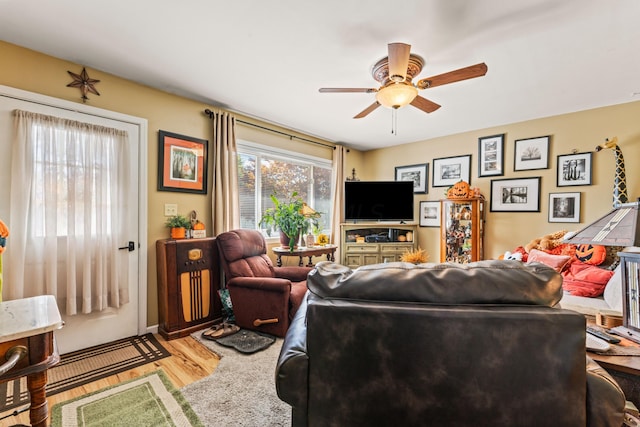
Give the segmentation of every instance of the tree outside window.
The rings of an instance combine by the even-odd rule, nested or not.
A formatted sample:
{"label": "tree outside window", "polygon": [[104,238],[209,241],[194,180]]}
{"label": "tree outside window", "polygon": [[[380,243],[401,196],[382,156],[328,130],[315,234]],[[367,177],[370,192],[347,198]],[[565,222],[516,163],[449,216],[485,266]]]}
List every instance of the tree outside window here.
{"label": "tree outside window", "polygon": [[279,198],[287,198],[295,191],[310,207],[323,214],[319,220],[319,230],[326,233],[330,230],[331,210],[331,165],[293,157],[277,156],[256,150],[239,148],[238,157],[238,178],[240,206],[240,224],[242,228],[257,229],[259,221],[264,211],[274,205],[269,196],[274,193]]}

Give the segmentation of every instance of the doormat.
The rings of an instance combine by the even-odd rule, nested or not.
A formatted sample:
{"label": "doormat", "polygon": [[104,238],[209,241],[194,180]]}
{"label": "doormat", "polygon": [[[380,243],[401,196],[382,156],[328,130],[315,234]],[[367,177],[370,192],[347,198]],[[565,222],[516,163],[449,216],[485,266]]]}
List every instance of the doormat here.
{"label": "doormat", "polygon": [[266,349],[275,342],[275,337],[271,335],[243,329],[242,328],[239,332],[222,338],[216,339],[215,342],[224,346],[234,348],[241,353],[250,354]]}
{"label": "doormat", "polygon": [[[132,337],[62,355],[61,360],[57,365],[47,371],[48,377],[46,392],[48,396],[68,390],[165,358],[171,355],[157,340],[151,333],[145,335]],[[25,376],[17,380],[9,381],[0,385],[0,413],[29,403],[30,401]]]}
{"label": "doormat", "polygon": [[185,426],[201,427],[202,423],[179,391],[177,391],[162,370],[158,370],[147,375],[76,398],[54,405],[52,409],[52,427],[75,426],[114,426],[118,425],[137,426]]}

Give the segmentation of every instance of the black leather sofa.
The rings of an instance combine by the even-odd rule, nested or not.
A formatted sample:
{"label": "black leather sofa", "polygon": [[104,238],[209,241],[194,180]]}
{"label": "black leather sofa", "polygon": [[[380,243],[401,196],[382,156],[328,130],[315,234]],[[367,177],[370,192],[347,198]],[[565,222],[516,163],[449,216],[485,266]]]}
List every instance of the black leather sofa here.
{"label": "black leather sofa", "polygon": [[585,317],[578,313],[553,307],[562,298],[561,275],[543,264],[525,264],[513,261],[481,261],[473,264],[421,264],[395,263],[366,266],[355,270],[329,262],[319,263],[306,280],[309,290],[286,335],[276,369],[276,386],[279,398],[292,405],[292,426],[598,426],[622,426],[625,397],[615,381],[585,354]]}

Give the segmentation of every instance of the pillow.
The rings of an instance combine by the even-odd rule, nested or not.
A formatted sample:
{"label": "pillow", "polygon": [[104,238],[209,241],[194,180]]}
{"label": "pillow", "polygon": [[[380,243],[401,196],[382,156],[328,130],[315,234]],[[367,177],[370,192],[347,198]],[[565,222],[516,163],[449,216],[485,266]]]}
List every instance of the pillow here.
{"label": "pillow", "polygon": [[563,277],[563,289],[572,295],[588,297],[597,297],[603,294],[606,286],[615,272],[603,269],[592,265],[576,262],[571,264],[567,270],[561,273]]}
{"label": "pillow", "polygon": [[621,268],[619,264],[615,269],[613,275],[607,283],[603,293],[603,297],[605,301],[611,309],[617,311],[621,313],[623,312],[623,289],[621,277]]}
{"label": "pillow", "polygon": [[571,257],[567,255],[555,255],[551,254],[535,249],[531,249],[528,255],[527,259],[527,263],[535,262],[539,262],[545,264],[550,267],[554,269],[558,272],[561,272],[564,268],[570,261]]}
{"label": "pillow", "polygon": [[599,245],[586,244],[582,244],[577,246],[575,254],[576,258],[580,261],[587,264],[594,265],[599,265],[603,263],[607,255],[607,251],[605,246]]}

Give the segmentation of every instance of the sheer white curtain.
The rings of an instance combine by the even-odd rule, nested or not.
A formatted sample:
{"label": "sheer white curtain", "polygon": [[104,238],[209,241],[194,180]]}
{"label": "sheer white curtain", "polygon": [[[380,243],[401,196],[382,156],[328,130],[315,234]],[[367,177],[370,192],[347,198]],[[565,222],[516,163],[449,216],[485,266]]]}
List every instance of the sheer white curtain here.
{"label": "sheer white curtain", "polygon": [[68,315],[100,311],[108,307],[117,307],[129,301],[127,276],[127,268],[119,263],[118,243],[126,240],[120,235],[129,164],[126,154],[127,135],[124,131],[15,109],[15,138],[13,142],[10,216],[12,247],[8,254],[6,282],[10,299],[47,294],[54,295],[61,310]]}

